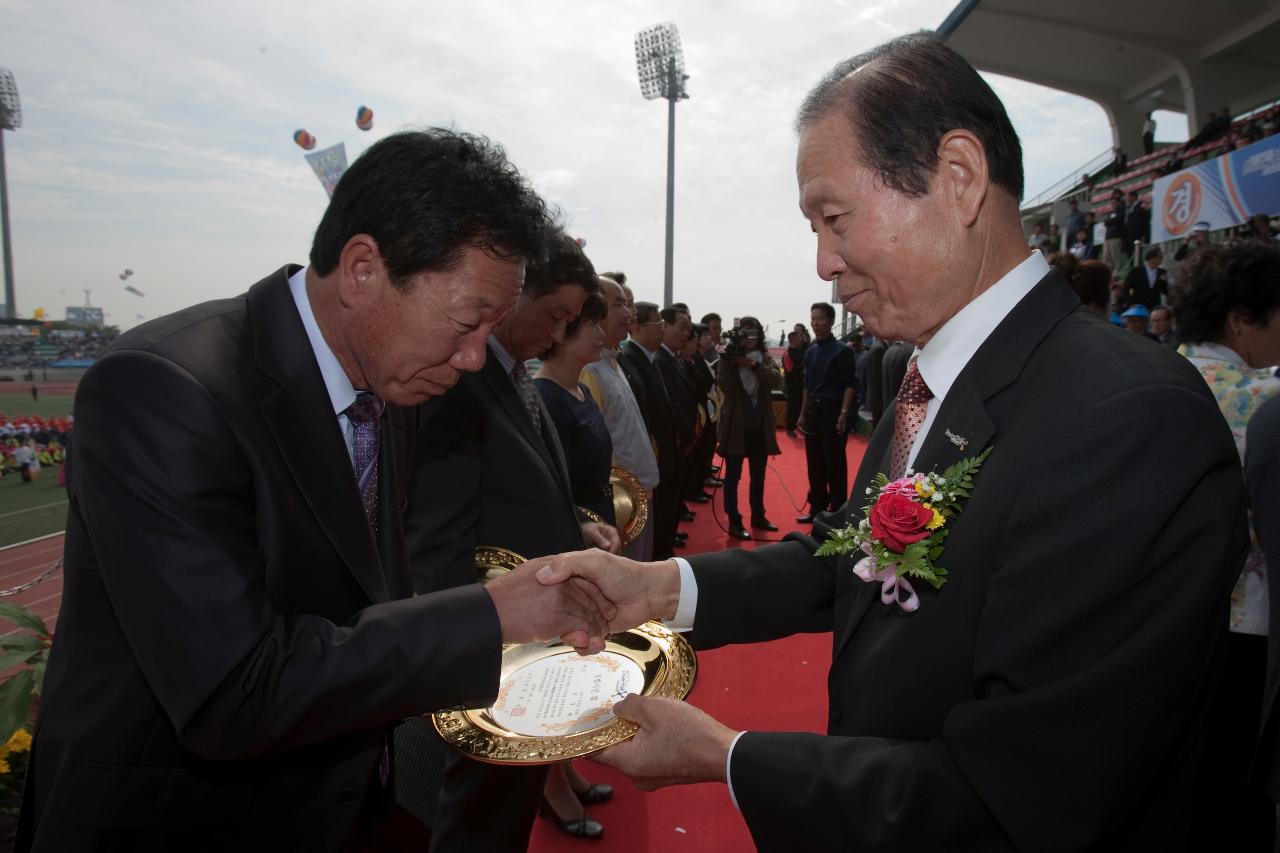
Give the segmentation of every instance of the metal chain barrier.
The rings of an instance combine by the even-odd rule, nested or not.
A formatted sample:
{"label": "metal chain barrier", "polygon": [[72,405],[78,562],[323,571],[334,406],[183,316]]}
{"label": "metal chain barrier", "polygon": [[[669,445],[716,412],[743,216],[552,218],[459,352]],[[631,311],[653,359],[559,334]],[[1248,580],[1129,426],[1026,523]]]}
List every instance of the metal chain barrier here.
{"label": "metal chain barrier", "polygon": [[38,576],[24,583],[12,588],[0,590],[0,598],[19,594],[38,585],[52,576],[63,566],[63,558],[59,558],[44,572]]}

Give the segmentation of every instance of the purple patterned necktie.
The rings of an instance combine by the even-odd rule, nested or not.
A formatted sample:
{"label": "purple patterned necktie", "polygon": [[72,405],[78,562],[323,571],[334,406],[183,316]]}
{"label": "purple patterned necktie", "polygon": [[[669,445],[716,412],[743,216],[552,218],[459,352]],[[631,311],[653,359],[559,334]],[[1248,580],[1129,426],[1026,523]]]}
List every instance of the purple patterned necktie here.
{"label": "purple patterned necktie", "polygon": [[376,537],[378,526],[378,507],[377,503],[378,487],[379,422],[385,404],[371,392],[362,392],[357,395],[355,402],[344,411],[353,426],[352,462],[363,507],[371,530]]}
{"label": "purple patterned necktie", "polygon": [[929,400],[934,396],[924,381],[918,369],[916,357],[912,357],[896,398],[895,428],[892,447],[890,479],[900,478],[904,474],[911,450],[925,417]]}

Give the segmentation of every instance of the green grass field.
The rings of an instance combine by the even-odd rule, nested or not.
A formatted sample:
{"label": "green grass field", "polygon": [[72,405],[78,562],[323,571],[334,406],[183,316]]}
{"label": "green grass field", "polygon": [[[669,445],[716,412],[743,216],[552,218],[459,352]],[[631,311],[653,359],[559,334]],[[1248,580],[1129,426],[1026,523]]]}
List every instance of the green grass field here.
{"label": "green grass field", "polygon": [[44,417],[65,416],[71,413],[73,399],[72,395],[50,395],[42,393],[39,400],[33,402],[29,393],[18,394],[12,393],[0,393],[0,412],[11,418],[18,415],[36,415]]}
{"label": "green grass field", "polygon": [[[66,490],[57,483],[57,467],[49,467],[42,470],[40,478],[32,483],[23,483],[19,475],[13,474],[0,478],[0,546],[8,545],[65,529],[67,506]],[[39,401],[33,402],[29,393],[21,394],[0,394],[0,412],[11,418],[20,415],[61,416],[70,415],[73,397],[69,395],[42,395]]]}

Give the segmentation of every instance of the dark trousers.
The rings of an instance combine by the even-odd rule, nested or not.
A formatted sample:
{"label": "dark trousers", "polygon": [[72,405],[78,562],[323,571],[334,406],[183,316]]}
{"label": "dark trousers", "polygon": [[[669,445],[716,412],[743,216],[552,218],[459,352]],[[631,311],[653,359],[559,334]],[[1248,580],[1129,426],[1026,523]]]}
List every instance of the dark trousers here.
{"label": "dark trousers", "polygon": [[1267,796],[1263,779],[1257,774],[1250,778],[1249,770],[1257,754],[1257,743],[1266,671],[1267,637],[1231,632],[1226,643],[1229,651],[1225,677],[1220,678],[1220,694],[1225,697],[1221,718],[1216,723],[1216,729],[1223,733],[1220,751],[1225,758],[1221,770],[1224,778],[1206,780],[1207,800],[1202,801],[1207,817],[1193,838],[1191,849],[1214,849],[1238,851],[1242,853],[1269,853],[1273,852],[1276,823],[1276,806]]}
{"label": "dark trousers", "polygon": [[816,400],[811,400],[806,419],[807,432],[805,436],[806,457],[809,481],[808,501],[810,509],[814,512],[839,509],[848,499],[846,444],[847,433],[837,433],[836,426],[841,403]]}
{"label": "dark trousers", "polygon": [[[435,810],[429,853],[469,853],[480,850],[498,853],[522,853],[526,850],[545,782],[547,766],[518,767],[486,765],[452,751],[446,760],[443,785]],[[494,813],[499,805],[502,813]]]}
{"label": "dark trousers", "polygon": [[[653,560],[667,560],[674,554],[674,540],[679,520],[681,500],[679,473],[676,464],[660,464],[660,481],[653,491],[652,522],[654,526]],[[662,452],[676,453],[674,447],[669,450],[663,447]]]}
{"label": "dark trousers", "polygon": [[801,406],[803,399],[803,384],[799,382],[787,382],[786,387],[786,431],[790,433],[796,430],[801,412]]}
{"label": "dark trousers", "polygon": [[738,487],[741,476],[744,458],[748,461],[750,478],[749,497],[752,521],[762,520],[766,517],[764,503],[764,491],[767,457],[763,434],[758,430],[748,429],[744,435],[745,455],[730,455],[725,457],[725,472],[723,492],[725,512],[730,522],[740,524],[742,520],[738,503]]}
{"label": "dark trousers", "polygon": [[[395,813],[367,835],[374,840],[365,847],[350,847],[352,851],[403,850],[415,853],[450,853],[475,850],[516,852],[526,850],[545,778],[546,767],[506,767],[484,764],[465,757],[444,742],[425,718],[409,719],[395,729]],[[388,839],[402,837],[410,829],[420,830],[423,840],[417,846],[391,845]],[[490,819],[494,808],[501,806],[502,820]]]}
{"label": "dark trousers", "polygon": [[1144,149],[1144,153],[1148,155],[1152,153],[1154,149],[1154,136],[1150,132],[1142,135],[1142,144]]}
{"label": "dark trousers", "polygon": [[716,441],[716,424],[709,421],[690,455],[690,464],[691,468],[687,483],[686,498],[693,498],[704,493],[704,482],[707,477],[714,456]]}

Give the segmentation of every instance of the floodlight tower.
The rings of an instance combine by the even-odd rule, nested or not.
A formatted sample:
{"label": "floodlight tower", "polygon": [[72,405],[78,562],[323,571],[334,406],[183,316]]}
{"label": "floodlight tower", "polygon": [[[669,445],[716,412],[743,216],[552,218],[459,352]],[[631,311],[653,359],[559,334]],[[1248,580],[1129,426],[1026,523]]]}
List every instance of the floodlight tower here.
{"label": "floodlight tower", "polygon": [[0,232],[2,232],[6,307],[6,317],[13,320],[16,316],[16,301],[11,246],[6,169],[4,160],[3,131],[7,130],[12,131],[21,127],[22,120],[20,104],[17,89],[12,73],[7,69],[0,69]]}
{"label": "floodlight tower", "polygon": [[635,38],[636,59],[642,95],[647,99],[664,98],[668,100],[668,151],[666,213],[666,245],[664,291],[664,307],[673,303],[673,230],[674,208],[674,125],[676,100],[689,98],[684,85],[687,78],[677,26],[669,22],[656,25],[638,32]]}

